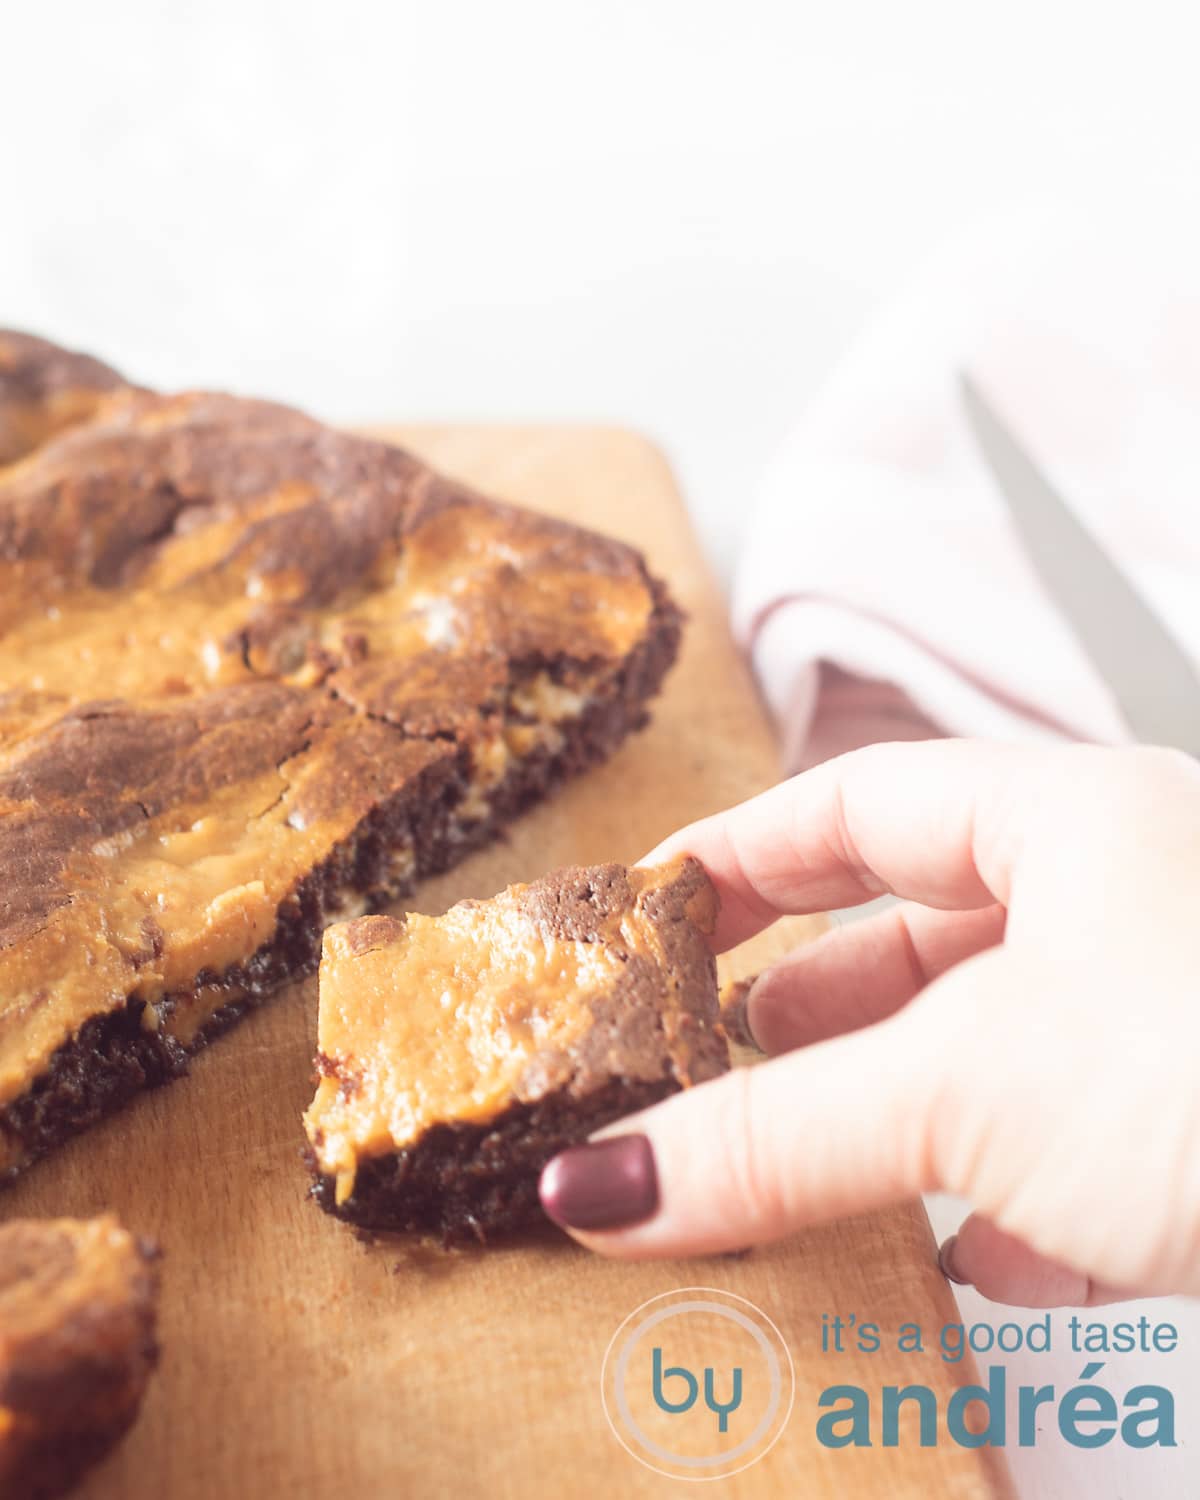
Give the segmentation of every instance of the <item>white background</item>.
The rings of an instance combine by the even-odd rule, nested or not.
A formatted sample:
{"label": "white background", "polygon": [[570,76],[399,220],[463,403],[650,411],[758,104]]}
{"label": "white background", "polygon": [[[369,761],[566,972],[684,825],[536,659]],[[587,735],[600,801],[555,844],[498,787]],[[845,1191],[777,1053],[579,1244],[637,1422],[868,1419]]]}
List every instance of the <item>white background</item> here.
{"label": "white background", "polygon": [[[95,351],[149,384],[227,386],[295,401],[330,419],[564,417],[627,422],[657,434],[676,461],[718,572],[727,578],[762,462],[852,337],[929,249],[969,218],[1032,191],[1153,189],[1185,200],[1199,193],[1200,97],[1189,5],[946,0],[710,3],[706,0],[491,0],[326,4],[123,1],[0,7],[0,319]],[[1193,1495],[1200,1479],[1142,1461],[1124,1479],[1097,1455],[1069,1481],[1056,1458],[1026,1492],[1041,1496]]]}
{"label": "white background", "polygon": [[244,0],[59,3],[0,6],[0,317],[94,348],[149,383],[228,385],[293,400],[333,419],[466,416],[615,418],[653,430],[674,455],[724,575],[762,458],[874,307],[949,230],[1015,194],[1098,185],[1118,200],[1125,187],[1158,178],[1174,193],[1196,194],[1200,106],[1188,4],[969,0],[791,0],[608,0],[400,0],[320,5]]}

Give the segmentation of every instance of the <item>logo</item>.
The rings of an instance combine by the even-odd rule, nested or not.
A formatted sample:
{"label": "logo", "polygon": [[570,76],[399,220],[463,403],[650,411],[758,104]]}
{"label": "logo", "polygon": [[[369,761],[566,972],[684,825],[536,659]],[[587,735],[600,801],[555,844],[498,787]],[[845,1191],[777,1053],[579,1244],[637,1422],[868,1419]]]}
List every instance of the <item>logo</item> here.
{"label": "logo", "polygon": [[780,1437],[790,1415],[794,1398],[794,1374],[790,1353],[780,1331],[765,1313],[744,1298],[711,1287],[688,1287],[651,1298],[622,1322],[606,1350],[601,1379],[601,1398],[609,1425],[624,1448],[644,1465],[666,1476],[695,1481],[719,1479],[734,1474],[760,1460]]}

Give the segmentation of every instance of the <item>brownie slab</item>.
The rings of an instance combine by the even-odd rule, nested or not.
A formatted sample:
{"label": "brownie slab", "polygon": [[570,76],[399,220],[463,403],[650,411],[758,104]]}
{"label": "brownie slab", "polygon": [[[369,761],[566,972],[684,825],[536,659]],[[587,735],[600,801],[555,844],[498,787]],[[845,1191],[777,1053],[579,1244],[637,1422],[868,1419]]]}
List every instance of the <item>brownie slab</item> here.
{"label": "brownie slab", "polygon": [[606,865],[563,869],[485,901],[462,901],[442,916],[364,917],[327,930],[320,970],[318,1090],[305,1119],[318,1202],[332,1213],[367,1228],[434,1231],[448,1241],[488,1237],[540,1218],[537,1175],[552,1154],[620,1116],[726,1070],[729,1056],[718,1018],[715,962],[707,941],[716,919],[718,897],[699,864],[690,859],[651,869]]}
{"label": "brownie slab", "polygon": [[135,1419],[158,1354],[155,1333],[158,1282],[154,1252],[107,1216],[90,1220],[13,1220],[0,1226],[0,1493],[8,1500],[46,1500],[66,1490],[123,1435]]}
{"label": "brownie slab", "polygon": [[390,445],[335,432],[297,412],[265,402],[201,393],[162,395],[126,386],[47,345],[24,343],[20,395],[0,383],[0,422],[33,392],[60,404],[43,440],[0,471],[0,955],[0,1174],[14,1171],[142,1089],[179,1075],[192,1052],[279,986],[315,968],[325,924],[381,906],[494,836],[506,822],[637,729],[678,647],[680,614],[632,548],[473,493]]}

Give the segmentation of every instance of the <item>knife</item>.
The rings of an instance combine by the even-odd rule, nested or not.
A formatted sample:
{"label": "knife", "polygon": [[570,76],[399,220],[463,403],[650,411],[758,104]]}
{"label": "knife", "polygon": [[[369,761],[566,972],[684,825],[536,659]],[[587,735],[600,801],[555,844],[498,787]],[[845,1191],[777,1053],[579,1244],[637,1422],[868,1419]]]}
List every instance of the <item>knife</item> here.
{"label": "knife", "polygon": [[1174,746],[1200,756],[1200,675],[1191,659],[1096,540],[1078,520],[966,373],[960,375],[961,393],[970,428],[1013,519],[1034,568],[1086,654],[1110,688],[1129,727],[1140,742]]}

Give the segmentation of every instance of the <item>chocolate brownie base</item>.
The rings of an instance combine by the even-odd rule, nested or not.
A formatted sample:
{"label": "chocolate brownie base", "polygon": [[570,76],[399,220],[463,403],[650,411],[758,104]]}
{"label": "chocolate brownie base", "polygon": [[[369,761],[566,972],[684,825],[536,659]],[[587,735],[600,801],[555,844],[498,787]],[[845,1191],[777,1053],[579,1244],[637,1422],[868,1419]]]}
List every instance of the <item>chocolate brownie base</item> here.
{"label": "chocolate brownie base", "polygon": [[[99,1122],[141,1092],[185,1076],[190,1058],[247,1012],[289,983],[316,971],[325,926],[358,898],[364,911],[375,910],[408,894],[419,880],[443,872],[473,850],[495,838],[505,825],[552,793],[565,780],[606,759],[628,734],[643,726],[647,718],[646,700],[654,695],[677,653],[682,615],[657,585],[654,627],[617,676],[612,698],[588,708],[565,732],[563,745],[553,752],[543,747],[516,764],[491,796],[489,817],[466,825],[455,819],[455,809],[469,793],[469,779],[460,761],[454,776],[440,780],[427,776],[390,805],[373,811],[351,838],[305,880],[279,910],[273,938],[248,960],[219,974],[200,973],[193,991],[169,995],[154,1007],[160,1022],[203,990],[219,992],[220,1002],[192,1041],[184,1046],[160,1024],[148,1030],[143,1020],[147,1003],[131,996],[120,1010],[89,1019],[74,1038],[56,1050],[49,1066],[23,1095],[0,1111],[0,1137],[16,1147],[16,1159],[0,1177],[9,1180],[69,1137]],[[416,862],[410,879],[397,880],[389,869],[389,855],[399,846],[412,846]]]}
{"label": "chocolate brownie base", "polygon": [[[320,1088],[306,1119],[317,1202],[328,1211],[365,1229],[427,1232],[448,1243],[486,1240],[542,1220],[536,1182],[548,1159],[606,1124],[728,1068],[728,1051],[718,1018],[715,965],[707,940],[716,915],[716,894],[695,860],[652,870],[609,865],[561,870],[486,902],[464,902],[441,918],[379,918],[341,924],[327,934],[321,974]],[[407,1120],[405,1138],[396,1140],[396,1120]],[[410,1062],[405,1042],[425,1048]]]}
{"label": "chocolate brownie base", "polygon": [[[318,1174],[311,1195],[324,1210],[370,1231],[410,1231],[438,1236],[444,1245],[488,1241],[545,1220],[538,1197],[538,1180],[542,1169],[555,1154],[618,1119],[659,1101],[680,1087],[674,1080],[642,1081],[620,1077],[579,1099],[566,1088],[532,1103],[516,1104],[486,1125],[444,1124],[431,1128],[414,1147],[364,1162],[359,1168],[353,1198],[338,1206],[334,1177]],[[317,1165],[312,1150],[306,1153],[311,1168]]]}
{"label": "chocolate brownie base", "polygon": [[8,1500],[49,1500],[68,1489],[123,1436],[135,1419],[158,1355],[155,1331],[158,1284],[154,1248],[125,1232],[111,1216],[93,1220],[14,1220],[0,1227],[0,1493]]}

